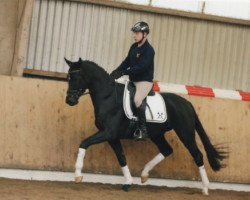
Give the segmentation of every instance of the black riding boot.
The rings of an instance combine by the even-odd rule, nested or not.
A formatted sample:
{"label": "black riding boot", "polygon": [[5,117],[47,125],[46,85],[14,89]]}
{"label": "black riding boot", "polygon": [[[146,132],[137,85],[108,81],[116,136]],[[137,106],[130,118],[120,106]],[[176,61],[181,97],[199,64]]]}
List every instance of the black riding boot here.
{"label": "black riding boot", "polygon": [[137,140],[144,140],[148,138],[146,123],[145,108],[146,110],[146,103],[147,102],[143,101],[140,107],[137,108],[138,125],[138,126],[134,134],[134,139]]}

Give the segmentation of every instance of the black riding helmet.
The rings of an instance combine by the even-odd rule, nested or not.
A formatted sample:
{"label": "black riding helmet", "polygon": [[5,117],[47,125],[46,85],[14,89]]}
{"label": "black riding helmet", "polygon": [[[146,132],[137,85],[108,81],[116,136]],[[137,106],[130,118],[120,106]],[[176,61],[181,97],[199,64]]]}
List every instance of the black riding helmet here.
{"label": "black riding helmet", "polygon": [[131,31],[136,32],[142,32],[142,33],[146,32],[148,35],[149,31],[149,27],[147,23],[142,21],[138,22],[131,28]]}

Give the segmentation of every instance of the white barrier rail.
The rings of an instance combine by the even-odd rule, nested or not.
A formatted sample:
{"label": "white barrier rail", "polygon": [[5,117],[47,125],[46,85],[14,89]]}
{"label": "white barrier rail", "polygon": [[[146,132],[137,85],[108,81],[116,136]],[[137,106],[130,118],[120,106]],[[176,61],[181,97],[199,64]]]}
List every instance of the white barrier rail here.
{"label": "white barrier rail", "polygon": [[[69,172],[47,171],[31,170],[9,169],[0,169],[0,178],[16,179],[27,180],[48,181],[52,181],[73,182],[74,180],[74,173]],[[148,182],[144,185],[175,187],[198,188],[200,189],[202,186],[200,181],[176,180],[168,179],[164,179],[150,178]],[[111,175],[97,174],[93,174],[83,173],[84,182],[99,183],[108,184],[124,184],[124,176]],[[250,192],[250,184],[223,183],[215,182],[210,182],[209,189],[217,189],[226,190],[239,191]],[[135,185],[142,185],[139,177],[134,177],[133,179]]]}

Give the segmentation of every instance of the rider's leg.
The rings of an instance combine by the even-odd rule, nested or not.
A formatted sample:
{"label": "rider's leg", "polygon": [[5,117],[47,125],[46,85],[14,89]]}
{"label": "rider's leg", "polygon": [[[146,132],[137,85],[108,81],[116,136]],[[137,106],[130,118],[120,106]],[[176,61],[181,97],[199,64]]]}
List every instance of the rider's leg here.
{"label": "rider's leg", "polygon": [[137,111],[137,116],[139,121],[138,126],[139,131],[137,132],[139,133],[135,134],[135,139],[143,139],[149,137],[147,136],[146,121],[145,111],[146,107],[146,102],[142,100],[144,100],[145,99],[152,88],[153,84],[152,82],[143,81],[141,82],[134,82],[134,83],[136,87],[136,91],[134,99],[135,104]]}

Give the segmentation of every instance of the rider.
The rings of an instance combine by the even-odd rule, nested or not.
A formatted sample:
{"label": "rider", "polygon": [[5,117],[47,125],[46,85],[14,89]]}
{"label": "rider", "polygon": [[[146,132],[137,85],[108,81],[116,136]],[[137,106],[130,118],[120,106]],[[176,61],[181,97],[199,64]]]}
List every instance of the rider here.
{"label": "rider", "polygon": [[139,134],[135,134],[135,139],[144,139],[148,137],[147,133],[145,112],[146,106],[146,102],[142,100],[144,100],[152,88],[153,84],[154,66],[154,58],[155,52],[153,48],[149,43],[147,39],[149,32],[149,27],[146,22],[140,21],[135,24],[131,29],[133,33],[133,38],[135,42],[130,48],[127,56],[117,69],[114,70],[110,75],[115,79],[117,79],[124,75],[129,75],[129,79],[133,82],[136,88],[136,92],[134,97],[134,101],[136,108],[139,121],[138,126]]}

